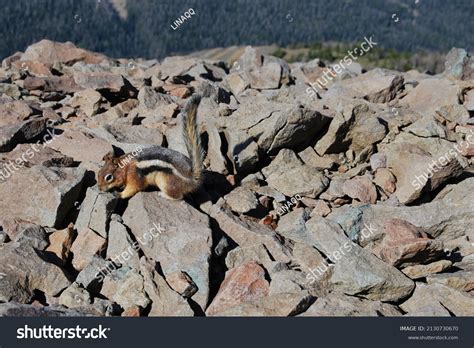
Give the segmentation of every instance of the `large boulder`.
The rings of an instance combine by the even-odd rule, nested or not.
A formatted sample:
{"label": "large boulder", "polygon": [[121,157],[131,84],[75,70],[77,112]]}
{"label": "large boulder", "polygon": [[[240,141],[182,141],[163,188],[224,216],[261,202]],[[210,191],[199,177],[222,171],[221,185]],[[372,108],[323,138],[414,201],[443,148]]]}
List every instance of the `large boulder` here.
{"label": "large boulder", "polygon": [[385,301],[395,301],[406,298],[410,295],[414,287],[414,283],[402,273],[395,268],[387,264],[379,259],[371,253],[362,248],[348,239],[338,224],[333,223],[316,218],[312,218],[306,223],[307,231],[306,239],[331,260],[332,274],[330,281],[337,290],[349,295],[355,295],[372,300]]}
{"label": "large boulder", "polygon": [[46,39],[29,46],[19,60],[24,61],[28,60],[40,62],[51,66],[55,63],[63,63],[69,65],[71,65],[79,61],[82,61],[89,64],[97,64],[107,59],[106,57],[100,54],[88,51],[78,48],[70,42],[63,43],[51,41]]}
{"label": "large boulder", "polygon": [[46,261],[48,255],[31,247],[14,243],[10,243],[0,248],[0,301],[5,302],[14,301],[22,303],[27,303],[34,296],[35,290],[39,290],[50,296],[58,295],[61,291],[70,285],[70,281],[62,269],[55,265]]}
{"label": "large boulder", "polygon": [[123,216],[124,224],[128,227],[146,256],[160,263],[164,275],[178,271],[185,271],[200,290],[191,298],[204,309],[207,303],[209,295],[209,265],[211,252],[212,236],[208,218],[184,201],[171,201],[163,198],[157,193],[143,192],[137,194],[129,200],[127,208]]}
{"label": "large boulder", "polygon": [[[85,175],[85,170],[81,168],[49,167],[34,166],[33,167],[16,172],[5,182],[0,183],[0,194],[3,198],[0,203],[0,211],[2,211],[2,221],[11,220],[15,218],[19,218],[33,222],[43,226],[58,227],[62,227],[65,218],[67,214],[71,209],[75,209],[75,203],[81,191]],[[29,190],[24,190],[26,186]]]}

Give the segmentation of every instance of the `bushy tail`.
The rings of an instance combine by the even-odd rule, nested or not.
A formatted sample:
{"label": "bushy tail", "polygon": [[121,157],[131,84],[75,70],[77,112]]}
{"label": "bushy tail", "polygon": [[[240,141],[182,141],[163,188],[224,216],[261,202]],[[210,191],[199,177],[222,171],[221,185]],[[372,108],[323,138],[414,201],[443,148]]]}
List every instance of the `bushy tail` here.
{"label": "bushy tail", "polygon": [[185,108],[185,114],[183,122],[183,135],[189,158],[191,159],[193,179],[197,186],[202,182],[203,166],[203,151],[197,125],[197,110],[201,99],[200,95],[194,95],[189,100]]}

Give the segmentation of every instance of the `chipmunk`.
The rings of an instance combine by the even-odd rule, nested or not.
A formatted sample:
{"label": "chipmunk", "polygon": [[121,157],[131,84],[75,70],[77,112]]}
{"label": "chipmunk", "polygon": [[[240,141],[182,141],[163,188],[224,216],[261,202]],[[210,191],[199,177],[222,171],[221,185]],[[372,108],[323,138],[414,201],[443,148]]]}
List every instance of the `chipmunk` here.
{"label": "chipmunk", "polygon": [[112,151],[103,157],[105,163],[98,173],[98,184],[101,191],[116,191],[119,198],[126,199],[150,187],[158,188],[162,197],[173,200],[181,200],[185,195],[194,191],[202,184],[203,174],[203,152],[197,126],[196,116],[201,97],[196,95],[190,99],[185,108],[185,113],[183,123],[183,135],[189,158],[181,153],[161,146],[153,146],[142,150],[134,156],[127,154],[117,157]]}

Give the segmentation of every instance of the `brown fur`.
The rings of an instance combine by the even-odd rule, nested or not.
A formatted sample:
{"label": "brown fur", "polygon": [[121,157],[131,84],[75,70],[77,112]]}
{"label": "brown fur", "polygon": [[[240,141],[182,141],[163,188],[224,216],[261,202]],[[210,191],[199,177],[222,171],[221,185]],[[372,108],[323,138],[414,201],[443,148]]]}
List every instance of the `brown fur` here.
{"label": "brown fur", "polygon": [[[183,199],[185,194],[192,192],[196,188],[192,184],[172,174],[163,172],[157,172],[151,173],[143,178],[138,175],[136,165],[137,161],[135,159],[121,168],[119,162],[131,154],[127,154],[115,158],[111,152],[104,157],[105,164],[100,170],[98,174],[98,184],[101,191],[118,191],[118,196],[123,199],[130,198],[138,192],[142,191],[150,187],[158,188],[162,192],[162,196],[168,199],[177,200]],[[111,183],[107,183],[104,178],[107,174],[113,175],[114,179]]]}
{"label": "brown fur", "polygon": [[[201,185],[202,181],[203,153],[196,121],[197,110],[201,97],[195,94],[189,101],[186,107],[186,117],[183,123],[183,134],[189,158],[178,152],[158,146],[148,148],[144,150],[141,157],[136,158],[131,154],[115,157],[113,151],[102,158],[105,163],[98,173],[98,185],[101,191],[118,191],[119,198],[129,198],[139,192],[151,187],[159,188],[162,196],[168,199],[178,200],[183,199],[185,195],[194,191]],[[149,165],[152,169],[154,164],[144,163],[148,160],[158,162],[157,169],[143,176],[143,165]],[[140,162],[141,171],[137,169],[138,160],[145,162]],[[164,169],[158,169],[163,165]]]}

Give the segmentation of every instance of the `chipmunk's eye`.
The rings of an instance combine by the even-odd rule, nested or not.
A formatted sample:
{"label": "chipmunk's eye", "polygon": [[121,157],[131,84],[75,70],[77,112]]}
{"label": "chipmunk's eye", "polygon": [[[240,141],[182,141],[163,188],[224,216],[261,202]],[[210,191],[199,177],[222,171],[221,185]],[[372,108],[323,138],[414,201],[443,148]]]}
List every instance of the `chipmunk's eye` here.
{"label": "chipmunk's eye", "polygon": [[112,182],[114,178],[112,174],[108,174],[104,176],[104,180],[108,183],[111,183]]}

